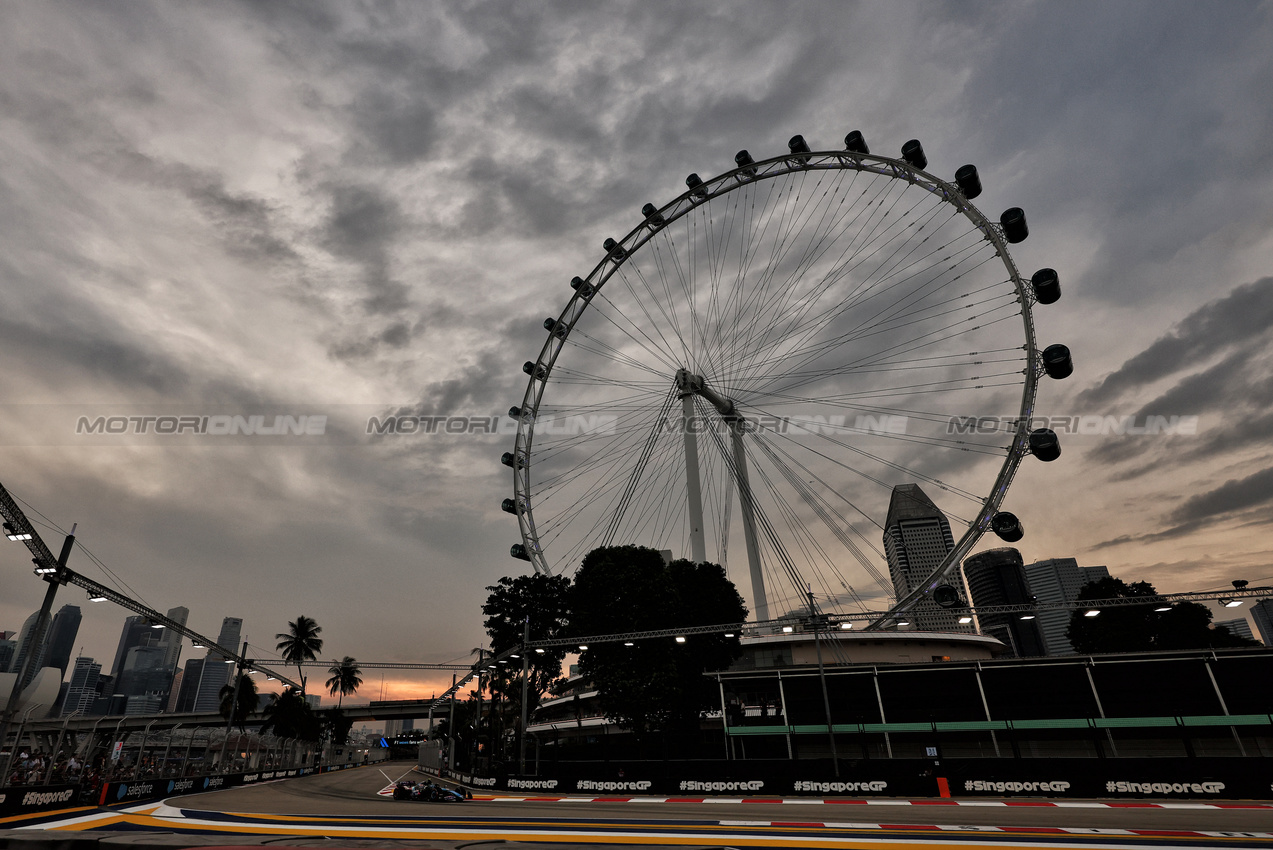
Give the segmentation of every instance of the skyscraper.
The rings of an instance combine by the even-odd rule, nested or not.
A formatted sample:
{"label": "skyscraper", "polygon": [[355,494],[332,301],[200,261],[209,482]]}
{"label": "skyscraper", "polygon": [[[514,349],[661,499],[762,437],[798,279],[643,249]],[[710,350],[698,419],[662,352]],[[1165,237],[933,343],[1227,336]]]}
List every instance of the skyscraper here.
{"label": "skyscraper", "polygon": [[[955,546],[948,519],[916,484],[904,484],[893,487],[883,538],[890,573],[896,597],[901,598],[912,590],[939,566]],[[926,598],[910,611],[910,621],[914,628],[924,630],[969,632],[971,627],[958,624],[958,613],[940,607]],[[956,570],[949,580],[962,594],[966,595],[961,574]]]}
{"label": "skyscraper", "polygon": [[[17,638],[15,653],[10,670],[15,673],[20,673],[25,659],[32,649],[31,645],[35,628],[40,612],[36,611],[25,620]],[[29,676],[33,676],[37,668],[34,664],[29,672]]]}
{"label": "skyscraper", "polygon": [[[219,710],[220,702],[220,690],[230,679],[230,675],[233,665],[226,662],[226,658],[210,649],[206,655],[194,708],[198,712],[215,712]],[[242,620],[238,618],[226,617],[223,622],[217,643],[222,647],[232,652],[238,652]]]}
{"label": "skyscraper", "polygon": [[[1024,566],[1027,583],[1039,603],[1059,603],[1073,601],[1086,583],[1109,577],[1108,568],[1101,566],[1080,568],[1073,557],[1038,561]],[[1074,650],[1066,636],[1071,618],[1071,611],[1061,609],[1040,611],[1037,621],[1041,629],[1048,655],[1060,655],[1073,654]]]}
{"label": "skyscraper", "polygon": [[63,702],[62,715],[67,716],[78,710],[83,714],[90,713],[93,703],[98,696],[97,686],[102,666],[92,658],[80,656],[75,659],[66,696]]}
{"label": "skyscraper", "polygon": [[188,660],[182,673],[180,688],[173,687],[177,692],[177,699],[173,711],[187,713],[194,711],[203,671],[205,664],[205,659],[199,658]]}
{"label": "skyscraper", "polygon": [[1213,625],[1217,628],[1226,628],[1231,634],[1251,640],[1256,640],[1250,625],[1245,617],[1221,621],[1214,621]]}
{"label": "skyscraper", "polygon": [[[974,607],[1030,604],[1034,599],[1027,581],[1020,552],[1014,548],[1000,548],[985,551],[969,557],[964,561],[963,570]],[[1046,654],[1044,640],[1036,619],[1023,620],[1022,615],[1038,617],[1037,612],[977,614],[982,633],[994,636],[1008,646],[1011,653],[1019,657],[1041,656]]]}
{"label": "skyscraper", "polygon": [[166,648],[161,645],[132,647],[127,654],[118,680],[114,689],[114,694],[134,697],[149,694],[167,694],[171,685],[172,671],[166,664]]}
{"label": "skyscraper", "polygon": [[64,605],[53,618],[40,662],[40,666],[55,667],[59,669],[63,678],[65,678],[82,618],[81,608],[75,605]]}
{"label": "skyscraper", "polygon": [[178,710],[177,707],[179,701],[184,674],[183,670],[177,669],[174,674],[170,687],[168,702],[164,710],[167,713],[173,713]]}
{"label": "skyscraper", "polygon": [[13,633],[5,632],[0,632],[0,672],[9,672],[16,654],[17,645],[15,641],[7,636]]}
{"label": "skyscraper", "polygon": [[1265,646],[1273,646],[1273,599],[1264,599],[1255,603],[1251,610],[1251,615],[1256,624]]}
{"label": "skyscraper", "polygon": [[123,671],[123,667],[129,650],[141,646],[149,646],[157,644],[163,637],[162,630],[152,629],[150,622],[146,618],[134,615],[126,618],[111,668],[111,674],[117,681]]}
{"label": "skyscraper", "polygon": [[[182,635],[178,632],[169,629],[165,631],[159,643],[166,648],[165,666],[174,671],[178,663],[182,645]],[[190,610],[182,606],[167,610],[166,617],[184,627],[186,625]]]}

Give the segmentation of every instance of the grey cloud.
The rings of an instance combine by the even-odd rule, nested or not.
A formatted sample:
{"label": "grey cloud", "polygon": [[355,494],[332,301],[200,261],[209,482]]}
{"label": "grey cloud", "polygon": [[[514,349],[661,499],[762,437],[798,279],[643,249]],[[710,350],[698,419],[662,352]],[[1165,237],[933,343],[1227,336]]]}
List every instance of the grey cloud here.
{"label": "grey cloud", "polygon": [[[353,104],[352,115],[356,127],[366,134],[372,151],[367,157],[373,159],[382,156],[391,166],[404,166],[427,156],[433,149],[438,133],[435,111],[423,94],[417,97],[395,97],[384,91],[373,90],[360,95]],[[359,161],[365,158],[354,152],[353,157]]]}
{"label": "grey cloud", "polygon": [[125,339],[114,323],[100,316],[92,316],[82,310],[62,317],[63,321],[55,326],[35,326],[15,317],[0,314],[0,350],[8,351],[7,362],[29,362],[31,358],[48,363],[55,362],[74,367],[74,375],[59,375],[58,382],[75,377],[109,380],[114,387],[139,387],[164,395],[177,395],[190,385],[192,376],[177,363],[163,358],[134,341]]}
{"label": "grey cloud", "polygon": [[327,188],[330,205],[329,214],[320,235],[321,241],[333,253],[360,264],[363,271],[362,284],[366,292],[361,304],[369,315],[389,315],[406,308],[409,303],[409,288],[392,276],[390,251],[395,238],[400,234],[408,222],[397,202],[387,194],[367,185],[335,185]]}
{"label": "grey cloud", "polygon": [[1273,467],[1269,467],[1240,479],[1231,479],[1210,491],[1190,497],[1171,514],[1169,518],[1178,523],[1204,521],[1273,502]]}
{"label": "grey cloud", "polygon": [[1273,326],[1273,277],[1265,277],[1252,283],[1241,285],[1224,297],[1208,303],[1188,316],[1144,351],[1127,361],[1098,385],[1080,394],[1079,403],[1101,404],[1124,393],[1193,366],[1213,355],[1249,340],[1264,337]]}

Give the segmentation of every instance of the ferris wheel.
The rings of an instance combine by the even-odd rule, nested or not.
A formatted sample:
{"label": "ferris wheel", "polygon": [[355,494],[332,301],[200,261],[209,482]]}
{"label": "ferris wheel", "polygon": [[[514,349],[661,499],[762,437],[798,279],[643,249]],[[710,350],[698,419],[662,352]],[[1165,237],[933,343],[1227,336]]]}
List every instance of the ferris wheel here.
{"label": "ferris wheel", "polygon": [[[749,577],[751,610],[758,621],[801,607],[807,592],[815,592],[835,609],[906,611],[942,585],[988,528],[1010,541],[1021,538],[1021,523],[1001,506],[1018,466],[1027,455],[1053,461],[1060,451],[1054,432],[1031,426],[1039,377],[1065,378],[1073,367],[1065,345],[1037,350],[1031,309],[1060,298],[1059,278],[1050,268],[1023,280],[1007,249],[1029,235],[1023,211],[1014,207],[992,222],[970,203],[982,190],[976,167],[964,165],[950,183],[931,175],[919,141],[907,142],[899,159],[871,154],[860,131],[847,135],[844,150],[814,152],[800,135],[790,139],[788,153],[761,161],[740,150],[733,169],[707,181],[689,174],[686,191],[664,206],[644,205],[640,223],[621,238],[604,240],[604,256],[587,275],[573,278],[564,309],[544,321],[546,339],[537,357],[523,365],[529,379],[522,403],[509,411],[517,423],[515,446],[502,460],[513,469],[513,496],[502,505],[520,521],[521,541],[510,552],[549,575],[571,571],[596,546],[630,544],[671,551],[673,556],[723,564],[734,578]],[[953,548],[914,590],[895,594],[881,540],[891,495],[898,485],[919,485],[950,521]]]}

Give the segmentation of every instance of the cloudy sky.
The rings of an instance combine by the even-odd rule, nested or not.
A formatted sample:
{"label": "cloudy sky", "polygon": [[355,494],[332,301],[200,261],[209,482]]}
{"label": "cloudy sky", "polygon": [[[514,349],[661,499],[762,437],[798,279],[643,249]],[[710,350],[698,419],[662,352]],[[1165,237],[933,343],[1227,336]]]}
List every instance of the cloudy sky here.
{"label": "cloudy sky", "polygon": [[[817,149],[838,149],[847,130],[861,129],[879,154],[921,137],[936,175],[974,161],[986,187],[982,209],[1027,208],[1032,237],[1013,252],[1022,268],[1057,267],[1065,297],[1035,315],[1041,343],[1066,342],[1075,354],[1075,376],[1041,386],[1038,411],[1049,416],[1198,416],[1192,436],[1065,435],[1059,462],[1023,464],[1007,503],[1026,523],[1025,558],[1072,557],[1174,592],[1273,578],[1273,145],[1273,7],[1266,3],[403,3],[45,3],[0,5],[0,482],[62,529],[79,522],[79,541],[152,607],[189,606],[191,626],[214,636],[224,615],[244,617],[247,640],[264,647],[300,613],[323,625],[327,656],[440,662],[466,658],[481,641],[482,588],[525,566],[507,556],[517,525],[498,505],[510,492],[505,435],[372,441],[340,438],[172,439],[75,435],[77,417],[234,414],[359,416],[394,410],[494,417],[522,398],[522,365],[543,341],[542,318],[562,309],[570,277],[592,268],[604,238],[633,227],[642,202],[674,198],[688,173],[719,174],[740,148],[775,156],[798,131]],[[17,545],[0,555],[0,629],[18,629],[44,593]],[[57,602],[82,604],[84,653],[110,661],[123,615],[64,589]],[[387,674],[387,696],[442,680]],[[107,581],[85,553],[72,566]]]}

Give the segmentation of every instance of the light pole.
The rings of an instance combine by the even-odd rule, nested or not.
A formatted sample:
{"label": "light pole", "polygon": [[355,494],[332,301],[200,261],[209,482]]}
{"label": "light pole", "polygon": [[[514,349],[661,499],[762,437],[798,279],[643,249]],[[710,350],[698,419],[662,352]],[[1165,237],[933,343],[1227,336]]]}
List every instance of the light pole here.
{"label": "light pole", "polygon": [[527,646],[529,639],[529,615],[524,620],[523,638],[521,647],[522,663],[521,724],[519,738],[519,773],[524,776],[526,772],[526,742],[528,718],[528,698],[529,658]]}
{"label": "light pole", "polygon": [[824,705],[825,718],[835,778],[839,778],[840,774],[834,732],[832,724],[828,693],[820,643],[820,626],[825,617],[820,617],[816,611],[811,587],[807,587],[807,593],[811,622],[814,632],[819,675]]}
{"label": "light pole", "polygon": [[220,765],[221,773],[226,773],[225,766],[226,752],[237,703],[243,668],[248,662],[246,655],[248,648],[248,643],[245,639],[241,654],[235,665],[233,692],[229,715],[227,721],[226,732],[220,758]]}
{"label": "light pole", "polygon": [[448,727],[449,738],[448,747],[448,772],[453,775],[456,770],[456,757],[455,744],[456,740],[455,729],[456,731],[455,723],[456,701],[455,696],[457,675],[453,673],[453,680],[451,689],[449,718]]}
{"label": "light pole", "polygon": [[65,582],[62,574],[74,544],[76,524],[66,537],[56,565],[36,561],[36,571],[49,584],[35,624],[29,636],[28,649],[8,697],[3,715],[0,719],[0,747],[4,744],[12,718],[16,711],[21,694],[34,675],[49,624],[52,605],[58,588]]}

